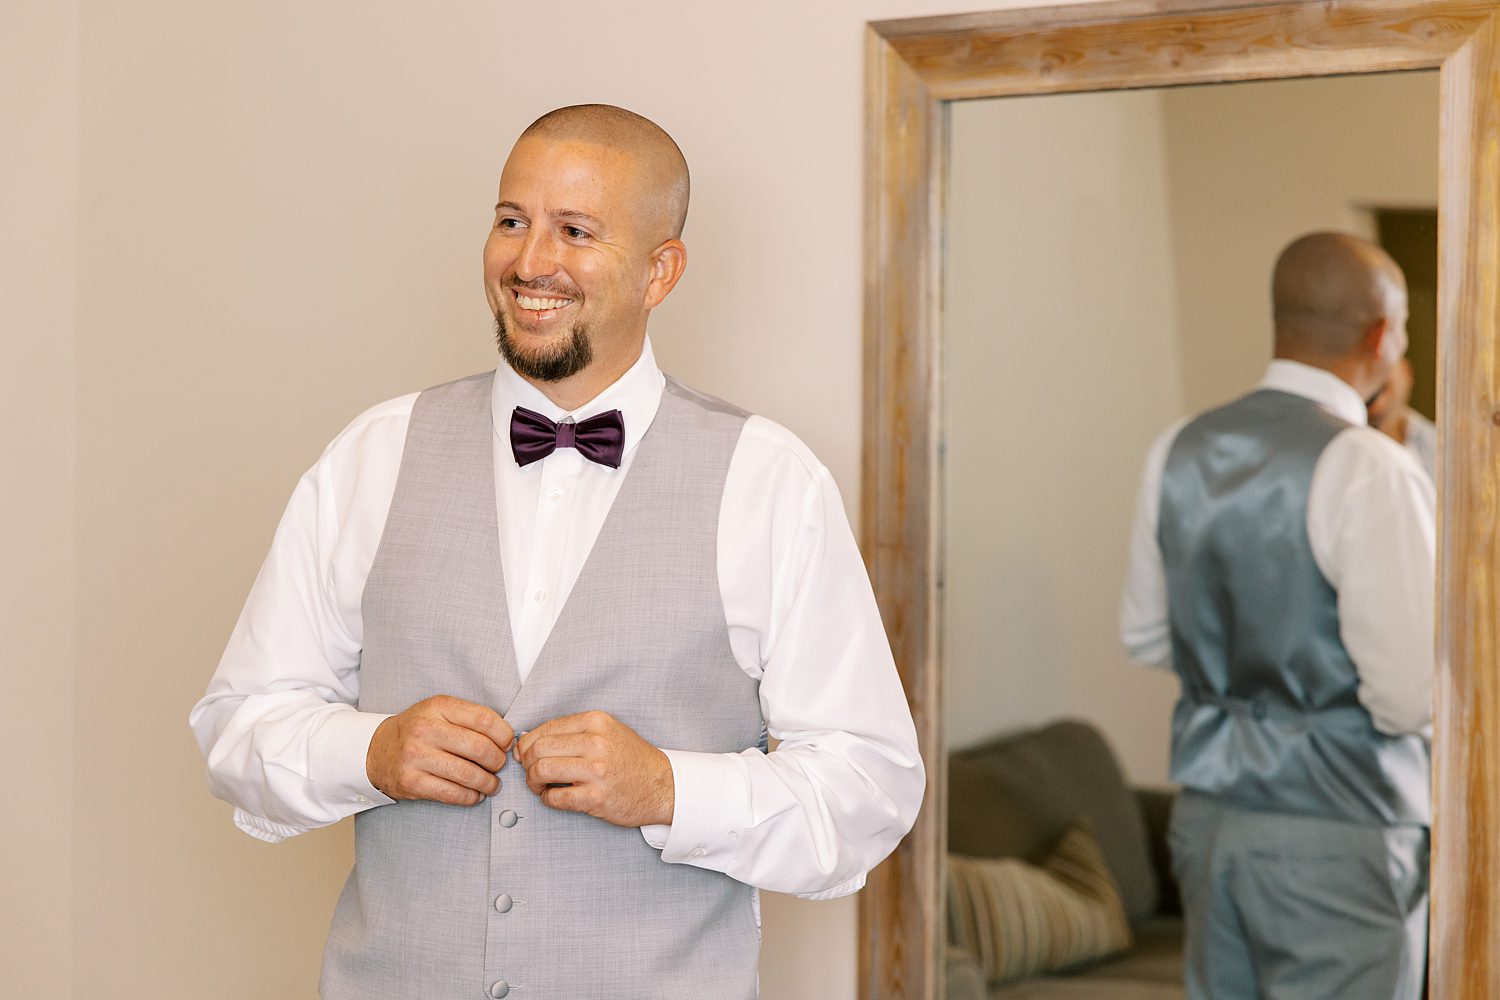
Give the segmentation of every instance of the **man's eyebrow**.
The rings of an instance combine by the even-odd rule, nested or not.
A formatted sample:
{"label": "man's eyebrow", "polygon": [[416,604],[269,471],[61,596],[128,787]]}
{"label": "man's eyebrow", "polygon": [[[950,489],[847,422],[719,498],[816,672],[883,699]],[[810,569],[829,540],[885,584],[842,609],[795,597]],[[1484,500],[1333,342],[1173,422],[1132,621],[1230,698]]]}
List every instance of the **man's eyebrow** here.
{"label": "man's eyebrow", "polygon": [[561,209],[551,214],[557,218],[586,222],[597,228],[602,228],[602,221],[596,217],[580,210],[566,209]]}
{"label": "man's eyebrow", "polygon": [[[583,211],[572,209],[561,209],[551,213],[554,218],[586,222],[597,228],[603,228],[602,220]],[[508,209],[523,215],[529,214],[524,207],[512,201],[502,200],[496,204],[496,211]]]}

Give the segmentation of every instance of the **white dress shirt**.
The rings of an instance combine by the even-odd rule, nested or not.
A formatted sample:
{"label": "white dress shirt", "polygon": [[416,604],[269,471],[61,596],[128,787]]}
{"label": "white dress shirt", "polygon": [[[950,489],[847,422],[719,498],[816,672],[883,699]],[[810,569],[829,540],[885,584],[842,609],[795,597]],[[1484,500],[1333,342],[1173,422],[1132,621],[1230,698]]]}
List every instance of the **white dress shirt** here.
{"label": "white dress shirt", "polygon": [[[1426,731],[1431,719],[1431,690],[1434,660],[1435,560],[1435,497],[1432,483],[1409,450],[1368,426],[1365,405],[1352,387],[1329,371],[1286,360],[1274,360],[1259,386],[1309,398],[1356,427],[1337,434],[1320,455],[1314,469],[1307,506],[1307,533],[1316,565],[1336,591],[1341,639],[1359,674],[1359,698],[1380,731],[1392,735]],[[1157,531],[1163,469],[1170,446],[1187,418],[1162,433],[1148,452],[1131,535],[1121,614],[1121,636],[1132,660],[1169,667],[1171,655],[1165,574]]]}
{"label": "white dress shirt", "polygon": [[[776,751],[717,754],[667,750],[675,785],[674,821],[641,831],[665,861],[718,870],[755,887],[826,899],[854,892],[912,824],[925,783],[910,712],[839,493],[827,470],[793,434],[767,419],[749,418],[730,462],[719,518],[718,577],[732,652],[740,668],[760,682],[759,699]],[[365,753],[384,715],[358,712],[362,592],[390,508],[415,393],[377,405],[349,424],[298,483],[206,695],[189,715],[216,795],[236,805],[235,824],[252,835],[273,842],[391,802],[367,780]],[[566,413],[503,364],[494,378],[494,450],[500,550],[519,672],[524,682],[568,597],[659,404],[664,383],[648,340],[637,364],[584,407]],[[625,423],[624,458],[618,471],[591,462],[569,447],[523,468],[510,454],[509,417],[519,405],[560,421],[620,409]]]}
{"label": "white dress shirt", "polygon": [[1404,446],[1417,458],[1418,462],[1432,479],[1436,480],[1436,463],[1438,436],[1435,424],[1418,411],[1408,408],[1406,432]]}

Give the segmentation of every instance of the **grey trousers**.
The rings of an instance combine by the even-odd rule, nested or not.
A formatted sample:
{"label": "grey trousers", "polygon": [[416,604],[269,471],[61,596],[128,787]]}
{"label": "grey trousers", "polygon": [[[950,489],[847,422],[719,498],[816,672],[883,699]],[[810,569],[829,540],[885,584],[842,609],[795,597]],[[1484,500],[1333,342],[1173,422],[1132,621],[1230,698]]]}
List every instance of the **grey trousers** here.
{"label": "grey trousers", "polygon": [[1173,869],[1181,888],[1186,921],[1185,976],[1189,1000],[1418,1000],[1425,974],[1429,837],[1426,827],[1375,827],[1302,816],[1248,811],[1187,790],[1176,801],[1169,830]]}

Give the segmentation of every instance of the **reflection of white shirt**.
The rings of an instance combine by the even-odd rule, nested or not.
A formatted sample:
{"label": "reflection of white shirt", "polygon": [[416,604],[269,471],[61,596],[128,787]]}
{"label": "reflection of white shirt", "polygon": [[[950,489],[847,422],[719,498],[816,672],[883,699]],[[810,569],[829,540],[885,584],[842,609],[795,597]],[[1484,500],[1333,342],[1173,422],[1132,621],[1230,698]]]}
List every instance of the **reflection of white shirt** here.
{"label": "reflection of white shirt", "polygon": [[[1435,500],[1433,484],[1410,453],[1387,436],[1367,427],[1366,407],[1355,390],[1332,373],[1292,361],[1273,360],[1259,387],[1293,393],[1318,402],[1335,415],[1357,426],[1334,436],[1315,465],[1308,501],[1307,532],[1316,564],[1337,593],[1341,638],[1360,676],[1359,698],[1382,733],[1395,734],[1421,731],[1430,723],[1434,644],[1435,566]],[[1133,660],[1154,665],[1171,664],[1165,575],[1157,530],[1163,468],[1171,444],[1188,419],[1163,432],[1147,454],[1132,531],[1121,615],[1121,636]]]}
{"label": "reflection of white shirt", "polygon": [[1403,444],[1417,458],[1419,463],[1434,481],[1436,476],[1437,430],[1436,425],[1419,412],[1408,408],[1405,440]]}
{"label": "reflection of white shirt", "polygon": [[[853,892],[912,825],[925,784],[914,728],[866,574],[830,473],[792,433],[754,416],[746,422],[728,471],[719,519],[718,572],[731,649],[742,670],[760,682],[760,701],[776,751],[717,754],[668,751],[676,789],[674,822],[642,831],[666,861],[717,870],[756,887],[828,898]],[[414,394],[375,406],[344,430],[298,483],[207,693],[189,716],[216,794],[236,805],[235,822],[247,833],[274,842],[391,801],[368,782],[364,761],[375,727],[388,716],[358,712],[362,592],[391,505]],[[568,415],[504,365],[494,378],[495,474],[502,565],[520,675],[526,677],[569,594],[658,407],[664,383],[648,342],[637,364],[591,402]],[[557,420],[621,409],[627,431],[621,469],[593,464],[568,447],[522,469],[509,452],[509,416],[518,404]]]}

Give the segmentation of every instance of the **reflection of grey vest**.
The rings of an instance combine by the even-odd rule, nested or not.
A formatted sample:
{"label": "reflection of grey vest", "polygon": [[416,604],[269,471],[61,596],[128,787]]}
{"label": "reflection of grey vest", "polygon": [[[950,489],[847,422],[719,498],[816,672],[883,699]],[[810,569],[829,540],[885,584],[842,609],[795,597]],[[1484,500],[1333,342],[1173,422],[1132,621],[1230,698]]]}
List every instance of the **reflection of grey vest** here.
{"label": "reflection of grey vest", "polygon": [[1163,474],[1158,535],[1166,571],[1173,663],[1183,687],[1173,718],[1172,778],[1186,786],[1248,807],[1374,824],[1430,823],[1429,760],[1426,739],[1417,735],[1390,737],[1378,733],[1357,697],[1358,676],[1340,637],[1336,593],[1316,565],[1305,527],[1313,468],[1326,445],[1351,426],[1308,399],[1279,391],[1261,390],[1191,421],[1171,444]]}
{"label": "reflection of grey vest", "polygon": [[[717,527],[724,481],[746,415],[670,382],[561,616],[524,684],[519,681],[501,571],[494,489],[490,374],[427,390],[414,406],[391,510],[363,595],[364,626],[360,710],[390,713],[440,692],[491,705],[521,732],[557,715],[605,709],[657,747],[735,753],[757,745],[763,729],[757,687],[732,658],[717,576]],[[747,1000],[756,994],[758,935],[752,889],[718,872],[663,862],[637,829],[616,827],[585,815],[549,810],[527,789],[520,766],[508,759],[498,795],[472,809],[407,801],[367,810],[356,819],[356,862],[337,907],[325,955],[321,990],[331,1000],[437,1000],[508,995],[514,1000]]]}

